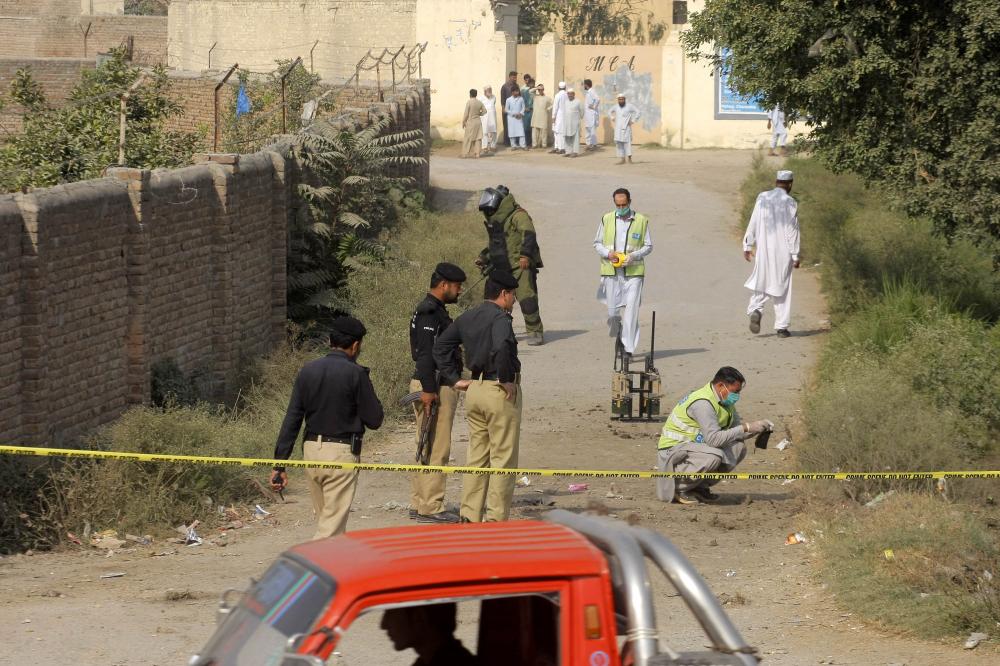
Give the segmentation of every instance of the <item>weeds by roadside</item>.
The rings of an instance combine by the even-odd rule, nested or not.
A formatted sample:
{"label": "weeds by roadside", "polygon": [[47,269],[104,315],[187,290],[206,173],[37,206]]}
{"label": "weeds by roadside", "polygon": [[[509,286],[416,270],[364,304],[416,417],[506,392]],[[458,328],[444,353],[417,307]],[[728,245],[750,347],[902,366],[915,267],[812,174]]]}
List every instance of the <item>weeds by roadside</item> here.
{"label": "weeds by roadside", "polygon": [[[49,547],[63,540],[68,532],[82,534],[87,523],[95,531],[111,528],[124,532],[163,534],[177,525],[197,519],[211,525],[219,506],[261,500],[265,473],[258,469],[203,465],[19,458],[16,464],[0,468],[0,499],[5,507],[0,518],[0,552]],[[479,276],[472,263],[481,244],[482,229],[473,214],[414,211],[385,240],[385,261],[353,271],[347,283],[353,311],[369,328],[360,362],[371,367],[376,390],[391,418],[403,418],[408,415],[395,404],[407,390],[412,369],[408,341],[409,318],[413,308],[427,290],[432,269],[440,260],[461,264],[473,282]],[[296,374],[303,364],[328,352],[324,342],[302,337],[298,328],[290,327],[290,343],[258,362],[234,409],[177,402],[179,382],[165,382],[168,403],[164,408],[134,408],[92,437],[88,446],[106,450],[218,456],[267,458],[271,455]]]}
{"label": "weeds by roadside", "polygon": [[[805,471],[923,471],[996,468],[1000,461],[1000,388],[995,381],[1000,372],[1000,273],[994,269],[991,251],[959,239],[949,242],[933,234],[929,222],[905,217],[889,208],[877,190],[866,189],[854,176],[833,174],[811,159],[789,158],[785,167],[794,170],[805,261],[819,265],[822,285],[832,314],[832,330],[803,409],[805,435],[796,448],[798,465]],[[1000,620],[1000,587],[994,579],[1000,565],[995,481],[963,480],[941,485],[928,481],[857,481],[810,484],[811,512],[823,521],[820,576],[829,582],[840,603],[867,620],[928,637],[987,629]],[[758,192],[773,186],[773,170],[759,159],[743,187],[745,222]],[[891,490],[893,497],[870,509],[864,504]]]}

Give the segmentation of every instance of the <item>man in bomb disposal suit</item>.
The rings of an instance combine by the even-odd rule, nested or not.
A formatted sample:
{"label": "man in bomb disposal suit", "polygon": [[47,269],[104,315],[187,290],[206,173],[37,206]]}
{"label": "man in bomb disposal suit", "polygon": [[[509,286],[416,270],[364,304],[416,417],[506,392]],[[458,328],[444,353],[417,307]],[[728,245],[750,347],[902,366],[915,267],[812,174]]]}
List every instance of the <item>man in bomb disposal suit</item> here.
{"label": "man in bomb disposal suit", "polygon": [[[447,465],[450,457],[452,428],[458,400],[456,389],[440,383],[439,373],[433,357],[433,348],[437,337],[453,323],[445,305],[457,303],[467,276],[461,268],[449,263],[438,263],[431,277],[429,293],[417,306],[410,323],[410,347],[415,369],[409,390],[420,393],[420,402],[416,404],[418,445],[424,419],[431,418],[429,465]],[[454,523],[459,521],[459,516],[445,509],[444,501],[446,481],[444,473],[415,473],[413,480],[411,517],[422,523]],[[453,360],[461,373],[462,366],[461,352],[455,348]],[[432,416],[435,403],[437,414]]]}
{"label": "man in bomb disposal suit", "polygon": [[[304,420],[303,453],[305,460],[328,462],[359,462],[365,428],[378,430],[384,419],[383,407],[376,395],[367,369],[356,362],[366,330],[358,319],[344,316],[332,320],[330,335],[331,351],[327,356],[307,363],[297,375],[287,410],[275,446],[274,459],[288,460]],[[317,519],[317,527],[313,540],[345,533],[350,508],[357,486],[358,471],[315,468],[306,469],[309,489]],[[270,486],[276,490],[283,490],[288,483],[284,467],[275,467]]]}
{"label": "man in bomb disposal suit", "polygon": [[516,298],[519,302],[528,335],[527,345],[535,346],[544,344],[543,327],[539,309],[537,279],[538,272],[543,266],[533,221],[527,211],[521,208],[505,186],[485,189],[478,206],[485,218],[484,222],[488,235],[488,247],[482,250],[476,262],[486,274],[493,270],[509,271],[517,280]]}
{"label": "man in bomb disposal suit", "polygon": [[[510,316],[519,282],[507,271],[493,270],[487,279],[482,303],[459,316],[455,322],[438,337],[433,354],[441,375],[441,384],[467,391],[465,406],[469,430],[467,466],[483,468],[513,468],[517,466],[522,405],[520,386],[520,364]],[[508,519],[515,482],[514,476],[469,474],[464,476],[461,509],[462,522],[481,522],[484,510],[486,521],[502,521]],[[459,346],[464,348],[466,365],[471,373],[472,380],[460,379],[461,367],[455,360]]]}

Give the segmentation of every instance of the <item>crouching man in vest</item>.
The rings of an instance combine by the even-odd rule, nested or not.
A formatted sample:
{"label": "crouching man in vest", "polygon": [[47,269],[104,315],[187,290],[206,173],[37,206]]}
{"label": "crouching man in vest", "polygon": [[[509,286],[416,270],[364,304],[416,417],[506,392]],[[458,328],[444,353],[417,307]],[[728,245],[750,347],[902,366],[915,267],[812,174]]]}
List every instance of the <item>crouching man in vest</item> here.
{"label": "crouching man in vest", "polygon": [[[736,368],[727,366],[719,369],[711,382],[683,397],[673,409],[663,427],[658,444],[658,470],[664,472],[693,473],[732,472],[747,454],[744,440],[774,427],[767,419],[743,424],[735,408],[746,379]],[[692,504],[702,501],[712,501],[719,497],[709,489],[718,481],[712,480],[671,477],[657,479],[657,496],[662,501]]]}

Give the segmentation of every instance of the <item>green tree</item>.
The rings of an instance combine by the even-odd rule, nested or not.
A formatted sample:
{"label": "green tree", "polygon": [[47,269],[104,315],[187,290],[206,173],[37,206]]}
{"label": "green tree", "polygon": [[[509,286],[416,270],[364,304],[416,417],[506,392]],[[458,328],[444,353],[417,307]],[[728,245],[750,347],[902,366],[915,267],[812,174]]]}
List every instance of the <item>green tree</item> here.
{"label": "green tree", "polygon": [[[85,72],[62,108],[51,108],[41,89],[28,70],[18,70],[11,86],[11,98],[22,107],[23,131],[0,149],[0,187],[9,191],[37,187],[46,187],[100,176],[104,168],[118,163],[120,98],[143,72],[128,62],[123,49],[115,49],[108,60],[95,70]],[[129,97],[126,108],[127,128],[125,147],[125,162],[128,166],[144,168],[173,167],[189,163],[197,141],[194,134],[167,131],[164,123],[182,109],[168,97],[169,83],[165,69],[158,67],[145,73],[145,78]]]}
{"label": "green tree", "polygon": [[323,121],[317,122],[294,138],[293,154],[302,167],[304,181],[298,185],[298,194],[303,204],[291,230],[288,257],[288,317],[305,326],[322,321],[334,313],[350,311],[351,306],[344,289],[348,275],[382,259],[382,248],[372,237],[397,221],[400,207],[422,203],[418,194],[405,191],[414,179],[396,173],[407,166],[424,164],[424,158],[412,154],[425,145],[421,130],[390,133],[391,119],[384,118],[359,131],[338,129]]}
{"label": "green tree", "polygon": [[[222,125],[223,133],[222,150],[241,153],[249,153],[260,149],[282,134],[281,93],[281,76],[287,73],[285,97],[286,111],[286,133],[295,133],[300,129],[302,109],[306,102],[321,97],[319,86],[320,77],[309,72],[301,63],[288,71],[294,61],[289,59],[275,60],[277,66],[273,71],[261,74],[240,69],[237,75],[239,84],[244,90],[252,105],[251,112],[237,115],[235,94],[225,110]],[[333,103],[324,99],[321,103],[323,110],[329,110]]]}
{"label": "green tree", "polygon": [[520,43],[536,43],[547,32],[558,29],[563,39],[570,44],[657,44],[667,33],[667,23],[655,20],[653,12],[646,8],[649,4],[648,0],[523,0],[520,5],[518,33]]}
{"label": "green tree", "polygon": [[[1000,140],[995,128],[1000,106],[1000,0],[901,1],[887,0],[707,0],[703,10],[691,16],[691,29],[681,36],[688,55],[729,69],[731,85],[741,93],[758,97],[766,108],[778,104],[788,113],[806,121],[811,130],[806,144],[834,171],[853,171],[873,183],[885,185],[909,214],[929,217],[949,237],[964,236],[978,242],[996,243],[1000,235]],[[718,47],[726,47],[732,55],[723,63]]]}

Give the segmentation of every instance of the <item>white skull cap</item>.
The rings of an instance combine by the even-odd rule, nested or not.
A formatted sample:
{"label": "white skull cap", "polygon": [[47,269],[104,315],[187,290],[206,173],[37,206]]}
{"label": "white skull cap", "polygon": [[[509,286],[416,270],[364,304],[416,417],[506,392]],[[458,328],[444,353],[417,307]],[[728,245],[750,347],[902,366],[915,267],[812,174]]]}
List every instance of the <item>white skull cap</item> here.
{"label": "white skull cap", "polygon": [[565,88],[566,87],[566,83],[564,81],[560,81],[557,86],[561,89]]}
{"label": "white skull cap", "polygon": [[793,172],[789,170],[781,170],[777,172],[776,180],[781,181],[793,181]]}

